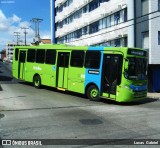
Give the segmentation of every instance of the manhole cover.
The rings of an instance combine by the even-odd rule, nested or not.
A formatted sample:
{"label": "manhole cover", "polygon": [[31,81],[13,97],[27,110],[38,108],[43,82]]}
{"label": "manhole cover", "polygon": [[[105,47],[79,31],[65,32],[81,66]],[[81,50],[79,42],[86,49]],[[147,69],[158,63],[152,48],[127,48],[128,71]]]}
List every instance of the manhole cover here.
{"label": "manhole cover", "polygon": [[3,118],[5,115],[4,114],[0,114],[0,118]]}
{"label": "manhole cover", "polygon": [[85,125],[96,125],[104,123],[100,120],[98,119],[82,119],[78,121],[81,121],[79,122]]}

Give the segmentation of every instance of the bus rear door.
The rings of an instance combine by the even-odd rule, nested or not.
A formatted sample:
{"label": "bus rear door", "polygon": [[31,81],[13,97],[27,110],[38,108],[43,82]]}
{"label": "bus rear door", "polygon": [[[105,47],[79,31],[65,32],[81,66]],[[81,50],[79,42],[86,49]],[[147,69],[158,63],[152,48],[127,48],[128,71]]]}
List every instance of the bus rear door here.
{"label": "bus rear door", "polygon": [[121,82],[122,65],[122,55],[120,54],[104,54],[103,68],[102,75],[102,87],[101,85],[102,91],[102,96],[104,96],[115,100],[116,98],[116,92],[117,84],[118,86]]}
{"label": "bus rear door", "polygon": [[70,53],[68,52],[60,52],[58,53],[57,68],[57,83],[56,83],[58,88],[62,88],[66,89],[67,88],[68,80],[68,69],[69,61]]}
{"label": "bus rear door", "polygon": [[25,79],[25,69],[26,61],[25,63],[26,59],[26,51],[20,50],[19,55],[18,69],[18,78],[21,79]]}

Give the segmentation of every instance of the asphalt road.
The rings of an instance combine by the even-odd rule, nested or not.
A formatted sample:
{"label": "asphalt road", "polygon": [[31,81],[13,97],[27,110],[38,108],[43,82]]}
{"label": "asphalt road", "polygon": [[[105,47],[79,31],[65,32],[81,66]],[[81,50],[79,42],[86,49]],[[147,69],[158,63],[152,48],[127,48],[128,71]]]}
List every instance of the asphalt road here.
{"label": "asphalt road", "polygon": [[[160,100],[153,98],[146,98],[146,100],[140,102],[125,104],[121,104],[110,101],[104,100],[100,102],[91,102],[82,95],[76,94],[69,92],[61,92],[49,87],[44,87],[41,89],[37,89],[32,86],[32,84],[15,80],[11,74],[11,65],[7,65],[4,63],[0,63],[0,84],[2,88],[0,92],[0,138],[3,139],[113,139],[160,139]],[[106,146],[77,145],[73,146],[68,145],[67,147],[104,147]],[[109,147],[129,147],[126,145],[117,146],[113,145]]]}

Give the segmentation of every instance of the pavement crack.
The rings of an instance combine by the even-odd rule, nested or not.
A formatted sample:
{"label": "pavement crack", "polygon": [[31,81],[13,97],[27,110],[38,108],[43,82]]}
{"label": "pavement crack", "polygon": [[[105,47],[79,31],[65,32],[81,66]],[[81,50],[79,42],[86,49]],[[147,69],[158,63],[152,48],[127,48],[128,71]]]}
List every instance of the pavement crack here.
{"label": "pavement crack", "polygon": [[15,97],[11,97],[0,99],[1,100],[11,99],[16,98],[23,97],[27,97],[25,96],[17,96]]}
{"label": "pavement crack", "polygon": [[59,109],[72,108],[86,107],[94,106],[98,106],[96,105],[88,105],[84,106],[67,106],[57,107],[53,107],[39,108],[35,108],[21,109],[8,109],[0,110],[1,112],[5,111],[5,112],[9,111],[7,112],[14,111],[26,111],[39,110],[48,110],[52,109],[50,110]]}

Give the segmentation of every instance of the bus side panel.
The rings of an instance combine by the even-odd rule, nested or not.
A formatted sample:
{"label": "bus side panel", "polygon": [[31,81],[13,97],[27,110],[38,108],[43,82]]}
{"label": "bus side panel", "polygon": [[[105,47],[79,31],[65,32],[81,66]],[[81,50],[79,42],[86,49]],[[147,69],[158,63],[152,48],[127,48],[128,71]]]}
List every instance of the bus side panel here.
{"label": "bus side panel", "polygon": [[84,86],[85,72],[85,68],[70,67],[69,69],[68,78],[68,90],[84,94]]}
{"label": "bus side panel", "polygon": [[101,96],[101,80],[102,72],[103,58],[103,52],[104,48],[102,47],[89,47],[88,51],[89,50],[95,50],[99,51],[97,50],[101,51],[101,56],[100,65],[99,69],[94,69],[86,68],[85,73],[85,88],[86,90],[86,86],[90,83],[92,83],[96,84],[99,90]]}
{"label": "bus side panel", "polygon": [[33,78],[35,74],[36,74],[40,75],[41,79],[41,84],[43,85],[55,87],[55,80],[56,74],[56,70],[54,65],[45,64],[33,63],[27,62],[26,67],[25,80],[31,82],[33,82]]}
{"label": "bus side panel", "polygon": [[17,64],[18,66],[18,61],[15,61],[13,58],[12,69],[12,73],[13,77],[14,77],[18,79],[18,68]]}
{"label": "bus side panel", "polygon": [[41,64],[40,67],[41,69],[40,74],[41,72],[42,85],[50,86],[55,87],[56,87],[56,70],[54,65],[45,64]]}
{"label": "bus side panel", "polygon": [[38,64],[34,63],[27,62],[26,65],[25,78],[25,80],[29,82],[33,82],[33,78],[35,73],[37,73],[38,69],[37,71],[35,70],[37,66],[37,65]]}

